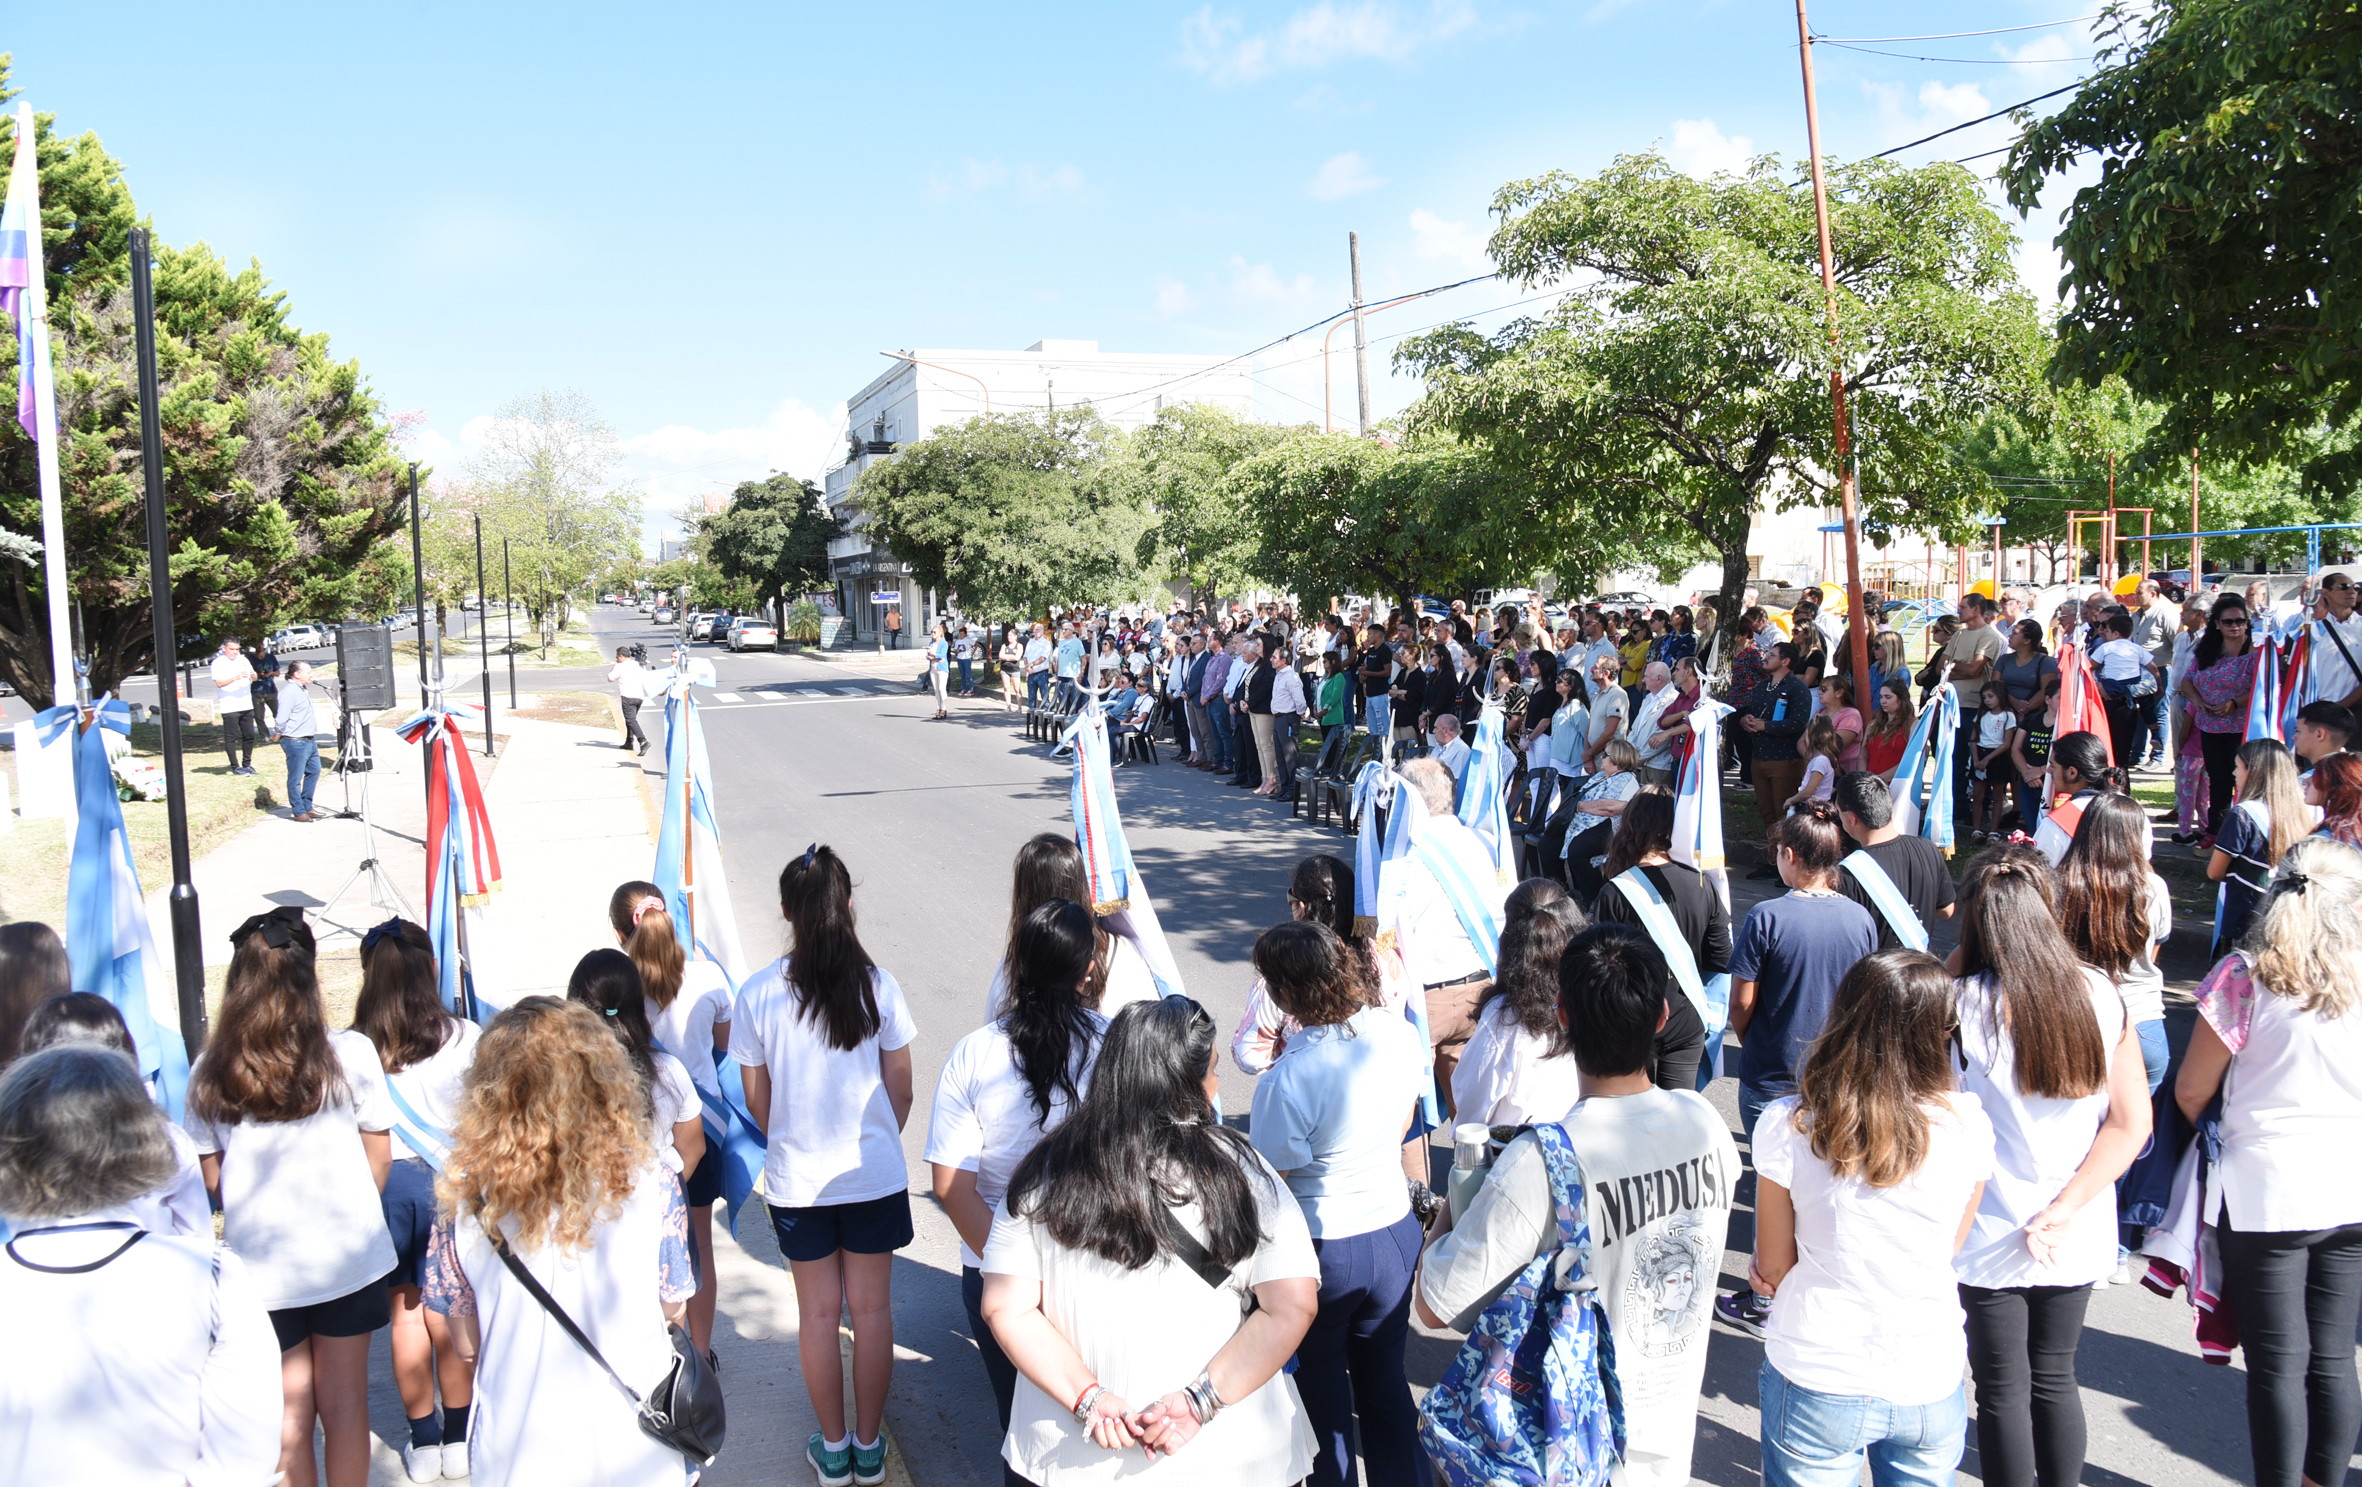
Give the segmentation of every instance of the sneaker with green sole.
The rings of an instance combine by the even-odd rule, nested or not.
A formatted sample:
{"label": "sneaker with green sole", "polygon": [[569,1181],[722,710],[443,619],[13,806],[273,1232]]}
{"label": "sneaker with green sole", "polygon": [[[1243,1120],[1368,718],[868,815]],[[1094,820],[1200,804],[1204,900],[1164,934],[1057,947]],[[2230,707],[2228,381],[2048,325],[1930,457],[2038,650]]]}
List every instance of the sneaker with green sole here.
{"label": "sneaker with green sole", "polygon": [[816,1431],[809,1437],[806,1454],[807,1459],[815,1470],[820,1487],[850,1487],[854,1479],[854,1452],[849,1448],[832,1451],[827,1449],[823,1432]]}
{"label": "sneaker with green sole", "polygon": [[856,1487],[879,1487],[885,1480],[886,1445],[882,1433],[874,1446],[862,1447],[856,1438],[851,1453],[853,1477]]}

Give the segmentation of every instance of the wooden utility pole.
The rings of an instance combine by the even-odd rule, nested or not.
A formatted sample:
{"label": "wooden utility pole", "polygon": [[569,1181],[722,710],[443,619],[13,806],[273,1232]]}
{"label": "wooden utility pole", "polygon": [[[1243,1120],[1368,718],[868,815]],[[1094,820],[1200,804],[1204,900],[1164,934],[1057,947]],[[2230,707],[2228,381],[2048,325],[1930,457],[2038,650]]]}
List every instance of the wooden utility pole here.
{"label": "wooden utility pole", "polygon": [[2202,539],[2195,534],[2203,530],[2200,515],[2200,476],[2198,450],[2193,448],[2191,458],[2191,509],[2190,526],[2191,536],[2190,580],[2185,592],[2196,593],[2202,580]]}
{"label": "wooden utility pole", "polygon": [[1827,306],[1831,349],[1830,383],[1846,570],[1849,651],[1855,683],[1856,703],[1865,718],[1876,716],[1875,690],[1868,657],[1870,616],[1865,615],[1860,562],[1860,533],[1855,472],[1851,457],[1825,171],[1818,137],[1817,110],[1810,33],[1804,0],[1797,0],[1801,66],[1821,269]]}

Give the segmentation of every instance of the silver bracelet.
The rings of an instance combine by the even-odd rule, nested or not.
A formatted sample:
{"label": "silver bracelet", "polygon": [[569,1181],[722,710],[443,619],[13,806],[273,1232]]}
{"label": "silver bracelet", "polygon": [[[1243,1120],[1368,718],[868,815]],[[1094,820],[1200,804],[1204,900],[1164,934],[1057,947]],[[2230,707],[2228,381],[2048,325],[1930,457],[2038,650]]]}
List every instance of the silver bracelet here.
{"label": "silver bracelet", "polygon": [[1200,1374],[1184,1391],[1200,1424],[1209,1423],[1226,1405],[1210,1379],[1210,1371],[1201,1370]]}
{"label": "silver bracelet", "polygon": [[1095,1382],[1078,1399],[1073,1410],[1073,1414],[1079,1424],[1089,1425],[1093,1409],[1099,1397],[1106,1392],[1105,1386]]}

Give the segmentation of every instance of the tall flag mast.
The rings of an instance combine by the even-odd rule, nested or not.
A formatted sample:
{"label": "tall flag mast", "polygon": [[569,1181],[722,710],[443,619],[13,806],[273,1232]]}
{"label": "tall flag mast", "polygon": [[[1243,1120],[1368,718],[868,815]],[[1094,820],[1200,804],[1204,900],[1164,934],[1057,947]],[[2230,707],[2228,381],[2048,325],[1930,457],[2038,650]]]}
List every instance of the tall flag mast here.
{"label": "tall flag mast", "polygon": [[[0,308],[13,320],[18,342],[18,421],[36,444],[42,524],[42,544],[54,705],[75,703],[78,693],[69,616],[54,384],[42,257],[34,116],[29,102],[19,102],[15,123],[14,156],[4,205],[0,205]],[[170,658],[158,658],[159,677],[169,674]]]}

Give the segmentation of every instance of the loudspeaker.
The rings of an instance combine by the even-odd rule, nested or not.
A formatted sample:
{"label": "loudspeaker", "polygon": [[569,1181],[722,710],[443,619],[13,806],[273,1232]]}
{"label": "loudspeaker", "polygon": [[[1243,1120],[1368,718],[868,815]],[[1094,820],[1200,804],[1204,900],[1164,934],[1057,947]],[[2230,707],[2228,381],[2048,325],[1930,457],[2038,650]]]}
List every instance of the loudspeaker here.
{"label": "loudspeaker", "polygon": [[386,627],[374,625],[341,626],[336,632],[335,649],[341,687],[341,706],[348,711],[384,709],[396,704],[391,635]]}

